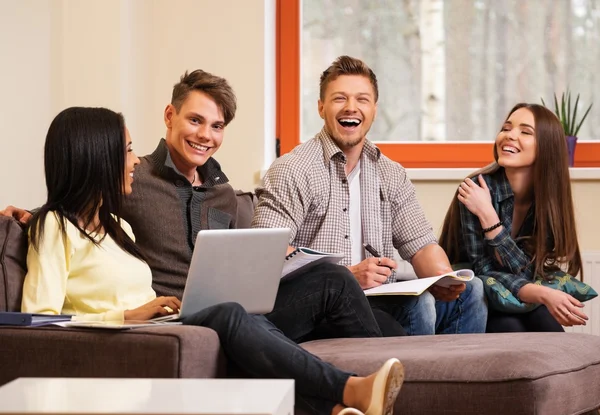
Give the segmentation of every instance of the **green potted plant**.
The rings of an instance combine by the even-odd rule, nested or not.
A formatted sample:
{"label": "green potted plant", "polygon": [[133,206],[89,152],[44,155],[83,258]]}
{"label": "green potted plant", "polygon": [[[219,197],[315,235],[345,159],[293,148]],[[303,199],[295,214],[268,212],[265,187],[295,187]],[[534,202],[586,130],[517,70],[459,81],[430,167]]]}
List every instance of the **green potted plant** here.
{"label": "green potted plant", "polygon": [[[588,107],[583,116],[578,122],[577,115],[580,95],[578,93],[573,107],[571,104],[571,92],[568,90],[562,93],[560,102],[560,106],[556,95],[554,95],[555,113],[559,119],[563,127],[567,142],[569,158],[569,166],[574,166],[574,155],[578,132],[591,109],[592,103]],[[549,108],[542,98],[541,100],[543,105]]]}

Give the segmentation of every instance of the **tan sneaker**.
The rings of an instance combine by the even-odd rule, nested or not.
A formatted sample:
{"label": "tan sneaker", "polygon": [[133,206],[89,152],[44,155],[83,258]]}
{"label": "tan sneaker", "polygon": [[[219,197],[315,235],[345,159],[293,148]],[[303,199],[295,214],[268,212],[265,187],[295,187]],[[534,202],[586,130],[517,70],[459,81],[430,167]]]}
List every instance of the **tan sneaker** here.
{"label": "tan sneaker", "polygon": [[404,369],[399,360],[395,358],[391,358],[383,364],[377,373],[373,386],[370,405],[365,413],[367,415],[392,415],[395,402],[404,380]]}
{"label": "tan sneaker", "polygon": [[347,407],[338,413],[338,415],[363,415],[365,414],[361,411],[357,409],[349,407]]}

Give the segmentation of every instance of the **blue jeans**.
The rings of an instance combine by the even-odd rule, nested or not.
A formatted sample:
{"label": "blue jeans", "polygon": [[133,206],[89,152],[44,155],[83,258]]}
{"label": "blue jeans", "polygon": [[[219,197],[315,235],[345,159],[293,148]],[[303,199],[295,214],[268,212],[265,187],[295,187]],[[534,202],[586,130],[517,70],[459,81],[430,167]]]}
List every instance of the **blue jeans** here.
{"label": "blue jeans", "polygon": [[482,280],[476,278],[466,283],[466,289],[457,300],[449,302],[438,301],[427,291],[419,296],[390,296],[368,297],[372,307],[383,310],[391,315],[402,325],[409,335],[453,334],[476,333],[485,333],[488,312],[484,294]]}
{"label": "blue jeans", "polygon": [[224,303],[208,308],[184,319],[182,324],[207,327],[213,329],[218,334],[222,349],[230,362],[249,375],[259,378],[290,378],[295,380],[296,403],[298,407],[313,414],[323,414],[330,413],[335,405],[343,402],[343,391],[348,379],[352,374],[340,370],[328,363],[322,361],[299,346],[287,337],[262,315],[250,315],[238,303]]}

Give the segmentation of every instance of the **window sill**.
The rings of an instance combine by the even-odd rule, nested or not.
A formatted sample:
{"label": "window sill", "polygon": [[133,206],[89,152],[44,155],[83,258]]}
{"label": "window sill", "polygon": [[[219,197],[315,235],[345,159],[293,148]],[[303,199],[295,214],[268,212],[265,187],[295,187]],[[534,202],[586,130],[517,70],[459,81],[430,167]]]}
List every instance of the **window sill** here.
{"label": "window sill", "polygon": [[[411,181],[453,181],[457,182],[462,180],[478,168],[474,167],[472,168],[407,168],[406,171]],[[570,175],[572,180],[600,180],[600,168],[590,168],[584,167],[580,168],[574,167],[576,168],[570,168]]]}

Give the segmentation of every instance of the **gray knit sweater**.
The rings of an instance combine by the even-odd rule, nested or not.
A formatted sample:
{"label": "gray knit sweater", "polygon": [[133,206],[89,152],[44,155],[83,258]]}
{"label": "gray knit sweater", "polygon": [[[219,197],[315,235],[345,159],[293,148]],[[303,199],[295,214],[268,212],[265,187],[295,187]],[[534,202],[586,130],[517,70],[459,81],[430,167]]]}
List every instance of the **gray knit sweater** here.
{"label": "gray knit sweater", "polygon": [[203,180],[202,186],[192,188],[186,178],[179,173],[172,163],[164,140],[161,140],[155,151],[151,154],[141,158],[134,174],[133,193],[126,198],[122,217],[131,225],[136,238],[136,242],[145,256],[153,274],[153,287],[158,295],[170,295],[182,297],[196,234],[201,229],[223,229],[235,227],[237,204],[235,193],[218,163],[212,158],[203,166],[197,169]]}

